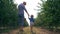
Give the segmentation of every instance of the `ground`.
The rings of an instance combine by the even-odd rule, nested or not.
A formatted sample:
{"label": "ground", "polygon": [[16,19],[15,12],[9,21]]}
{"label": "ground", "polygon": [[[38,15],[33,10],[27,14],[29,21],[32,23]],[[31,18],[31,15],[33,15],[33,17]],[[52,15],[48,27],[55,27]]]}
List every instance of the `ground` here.
{"label": "ground", "polygon": [[[23,33],[20,34],[58,34],[60,34],[60,33],[48,31],[48,30],[40,28],[41,27],[33,27],[33,32],[30,31],[30,27],[26,27],[25,26],[24,31]],[[15,29],[17,30],[13,30],[7,33],[0,33],[3,34],[19,34],[21,33],[19,33],[19,29]]]}

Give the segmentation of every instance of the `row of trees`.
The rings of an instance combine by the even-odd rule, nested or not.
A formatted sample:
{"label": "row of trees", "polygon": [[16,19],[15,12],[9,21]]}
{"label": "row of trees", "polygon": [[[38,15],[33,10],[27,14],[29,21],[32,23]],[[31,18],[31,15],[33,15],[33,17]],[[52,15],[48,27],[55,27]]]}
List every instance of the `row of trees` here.
{"label": "row of trees", "polygon": [[[39,4],[40,5],[39,8],[41,6],[41,12],[37,14],[39,15],[38,16],[35,21],[36,23],[34,24],[45,28],[46,28],[54,30],[57,30],[60,26],[60,0],[48,0],[46,1],[42,0],[43,3],[41,4],[43,5]],[[40,9],[39,9],[39,10],[40,10]]]}
{"label": "row of trees", "polygon": [[0,0],[0,26],[7,26],[11,24],[11,26],[13,22],[15,24],[16,23],[17,15],[17,8],[15,4],[14,5],[13,0]]}
{"label": "row of trees", "polygon": [[[13,0],[0,0],[0,24],[1,28],[3,26],[16,26],[14,27],[18,26],[17,20],[18,18],[17,12],[18,13],[17,5],[15,4],[14,4]],[[26,20],[25,21],[27,24]],[[26,25],[26,24],[25,23],[25,25]]]}

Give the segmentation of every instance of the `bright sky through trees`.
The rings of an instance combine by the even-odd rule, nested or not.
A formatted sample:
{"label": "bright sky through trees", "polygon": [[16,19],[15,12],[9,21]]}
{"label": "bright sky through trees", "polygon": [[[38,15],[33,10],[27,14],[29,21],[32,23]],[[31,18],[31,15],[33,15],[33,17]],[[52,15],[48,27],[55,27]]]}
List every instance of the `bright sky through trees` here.
{"label": "bright sky through trees", "polygon": [[[32,15],[30,14],[34,15],[34,18],[38,17],[37,16],[38,11],[37,11],[33,9],[37,9],[38,3],[38,2],[42,2],[39,0],[15,0],[15,3],[19,5],[21,3],[24,1],[27,2],[26,8],[29,14]],[[29,24],[29,22],[28,17],[26,13],[25,12],[25,17],[27,20]]]}

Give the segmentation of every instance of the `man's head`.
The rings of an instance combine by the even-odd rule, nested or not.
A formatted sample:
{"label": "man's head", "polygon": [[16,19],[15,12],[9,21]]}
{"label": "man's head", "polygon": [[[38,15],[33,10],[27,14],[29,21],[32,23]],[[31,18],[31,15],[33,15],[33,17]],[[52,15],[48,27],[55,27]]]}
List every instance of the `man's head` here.
{"label": "man's head", "polygon": [[23,2],[24,5],[26,5],[26,2]]}

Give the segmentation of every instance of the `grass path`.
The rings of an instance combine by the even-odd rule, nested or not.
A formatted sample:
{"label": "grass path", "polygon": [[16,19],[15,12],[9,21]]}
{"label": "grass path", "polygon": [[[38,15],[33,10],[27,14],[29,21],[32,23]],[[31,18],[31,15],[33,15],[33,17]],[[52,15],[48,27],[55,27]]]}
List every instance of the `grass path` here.
{"label": "grass path", "polygon": [[[45,29],[42,29],[38,27],[39,28],[35,27],[33,28],[33,32],[30,32],[30,28],[29,27],[25,27],[24,30],[24,32],[22,33],[27,34],[60,34],[60,33],[52,32]],[[13,30],[8,33],[3,33],[6,34],[18,34],[19,33],[19,29],[15,29],[17,30]]]}

